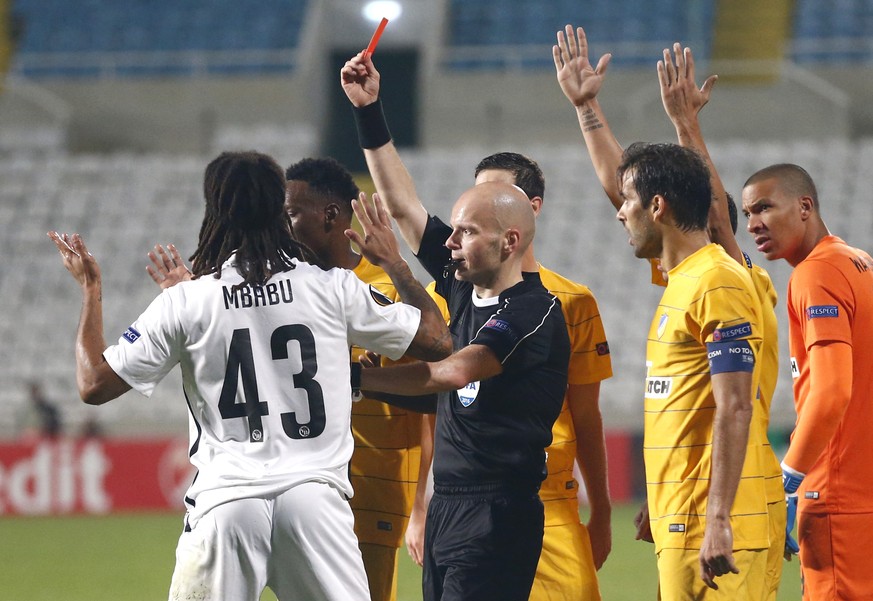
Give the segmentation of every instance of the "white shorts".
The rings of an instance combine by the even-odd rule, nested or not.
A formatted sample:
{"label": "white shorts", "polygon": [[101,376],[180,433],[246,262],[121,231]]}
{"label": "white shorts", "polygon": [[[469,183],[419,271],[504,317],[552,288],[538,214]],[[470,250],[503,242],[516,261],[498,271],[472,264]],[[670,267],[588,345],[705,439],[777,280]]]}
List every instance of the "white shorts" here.
{"label": "white shorts", "polygon": [[185,600],[209,600],[258,601],[264,588],[269,585],[279,600],[353,601],[370,599],[366,576],[353,525],[353,516],[349,504],[337,489],[323,482],[306,482],[293,487],[273,499],[253,498],[239,499],[217,506],[202,517],[191,531],[184,532],[179,539],[169,597],[170,601]]}

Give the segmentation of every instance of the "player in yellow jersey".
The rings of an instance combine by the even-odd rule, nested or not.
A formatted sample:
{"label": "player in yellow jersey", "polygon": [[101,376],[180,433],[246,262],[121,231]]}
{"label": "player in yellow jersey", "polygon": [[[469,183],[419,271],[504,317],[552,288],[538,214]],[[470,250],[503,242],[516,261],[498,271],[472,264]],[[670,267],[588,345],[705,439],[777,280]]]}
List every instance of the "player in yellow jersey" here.
{"label": "player in yellow jersey", "polygon": [[721,245],[729,255],[749,270],[757,294],[762,306],[762,327],[763,345],[760,359],[761,379],[757,402],[761,404],[760,422],[752,425],[751,439],[757,441],[765,479],[765,488],[770,518],[770,544],[765,588],[768,601],[775,601],[781,577],[785,551],[785,534],[786,516],[781,479],[781,468],[767,437],[770,410],[778,375],[778,329],[775,309],[777,294],[768,273],[741,250],[735,237],[737,229],[737,207],[726,191],[706,147],[697,114],[707,103],[718,76],[709,76],[700,88],[696,86],[693,55],[689,47],[683,48],[678,43],[673,46],[673,57],[665,49],[664,60],[658,63],[659,80],[663,105],[676,130],[679,143],[696,151],[704,158],[710,171],[710,179],[713,189],[713,199],[709,214],[709,229],[711,240]]}
{"label": "player in yellow jersey", "polygon": [[748,273],[718,246],[710,243],[706,229],[709,206],[699,199],[711,197],[708,171],[698,154],[675,145],[633,145],[625,151],[618,173],[623,204],[617,215],[629,233],[637,257],[658,258],[669,279],[650,329],[647,347],[644,457],[646,466],[649,522],[658,557],[660,599],[762,599],[768,538],[768,515],[759,453],[749,434],[754,414],[761,411],[760,405],[753,402],[759,383],[756,359],[760,352],[761,307]]}
{"label": "player in yellow jersey", "polygon": [[[418,474],[422,428],[421,414],[363,397],[352,406],[352,426],[355,448],[350,467],[354,495],[350,501],[355,517],[355,531],[358,538],[373,600],[393,601],[396,597],[398,553],[412,508]],[[343,267],[352,270],[358,278],[394,302],[399,297],[386,273],[353,251],[343,232],[350,226],[352,213],[350,201],[357,196],[358,190],[347,170],[333,159],[303,159],[286,170],[287,187],[286,204],[295,238],[310,247],[326,267]],[[358,361],[363,350],[354,347],[352,359]]]}
{"label": "player in yellow jersey", "polygon": [[[761,356],[761,386],[755,402],[761,407],[750,429],[750,438],[756,446],[763,471],[770,517],[770,547],[764,589],[769,592],[765,598],[774,600],[781,576],[785,533],[785,515],[779,465],[766,436],[771,403],[778,373],[778,353],[776,317],[774,309],[776,297],[769,275],[759,266],[752,263],[735,242],[736,210],[730,215],[728,197],[706,150],[697,119],[697,113],[707,101],[715,78],[709,78],[699,90],[694,83],[693,59],[689,49],[675,45],[675,62],[667,50],[663,62],[659,64],[659,78],[664,106],[676,129],[680,144],[693,148],[702,155],[710,169],[713,194],[708,220],[708,228],[711,239],[724,247],[730,256],[749,270],[762,308],[762,333],[764,340]],[[605,190],[617,210],[622,202],[614,175],[621,159],[622,149],[612,134],[596,98],[610,57],[605,55],[594,70],[589,63],[584,32],[579,27],[574,38],[572,28],[568,27],[563,45],[567,50],[567,61],[555,59],[559,82],[568,99],[574,104],[591,157]],[[662,272],[654,261],[652,270],[654,283],[666,285]],[[647,519],[642,515],[637,517],[643,528],[637,538],[647,538]],[[563,38],[564,32],[559,32],[559,43]]]}

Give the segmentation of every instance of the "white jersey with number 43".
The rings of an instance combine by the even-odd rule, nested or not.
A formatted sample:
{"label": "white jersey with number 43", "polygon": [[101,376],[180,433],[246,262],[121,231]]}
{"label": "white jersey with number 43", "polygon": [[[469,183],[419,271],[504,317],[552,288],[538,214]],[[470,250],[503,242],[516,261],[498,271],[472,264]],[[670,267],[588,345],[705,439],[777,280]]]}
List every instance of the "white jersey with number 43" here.
{"label": "white jersey with number 43", "polygon": [[264,286],[233,288],[242,281],[231,259],[223,266],[221,279],[207,275],[166,289],[103,355],[114,371],[137,391],[149,397],[157,383],[178,363],[182,369],[184,391],[189,408],[190,459],[198,472],[186,495],[189,525],[214,506],[237,498],[270,496],[306,480],[329,482],[349,497],[352,493],[347,470],[354,446],[350,426],[351,397],[349,345],[356,345],[396,359],[405,353],[417,330],[421,315],[417,308],[391,301],[359,280],[351,271],[340,269],[323,270],[299,261],[291,271],[274,275]]}

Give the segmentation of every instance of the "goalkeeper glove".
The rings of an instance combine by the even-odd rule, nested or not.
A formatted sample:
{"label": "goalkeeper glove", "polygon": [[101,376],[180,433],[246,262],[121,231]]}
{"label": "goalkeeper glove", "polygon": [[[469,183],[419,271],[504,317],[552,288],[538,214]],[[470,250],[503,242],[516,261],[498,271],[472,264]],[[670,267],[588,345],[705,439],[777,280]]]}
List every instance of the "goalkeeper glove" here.
{"label": "goalkeeper glove", "polygon": [[794,529],[796,518],[798,499],[797,491],[805,475],[788,466],[784,462],[781,464],[783,476],[783,488],[786,493],[787,509],[786,535],[785,548],[786,555],[798,554],[799,550],[799,546],[797,542],[791,534]]}
{"label": "goalkeeper glove", "polygon": [[787,498],[787,518],[786,527],[785,550],[786,558],[799,553],[799,545],[791,534],[795,524],[796,518],[798,496],[795,494]]}

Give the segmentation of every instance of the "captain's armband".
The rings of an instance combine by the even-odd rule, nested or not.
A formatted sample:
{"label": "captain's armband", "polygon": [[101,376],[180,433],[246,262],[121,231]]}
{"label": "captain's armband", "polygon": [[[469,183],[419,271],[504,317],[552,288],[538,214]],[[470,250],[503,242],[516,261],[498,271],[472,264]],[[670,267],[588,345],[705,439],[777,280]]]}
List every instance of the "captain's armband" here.
{"label": "captain's armband", "polygon": [[712,375],[730,372],[753,372],[755,364],[755,355],[747,340],[743,340],[735,341],[707,342],[709,368]]}

